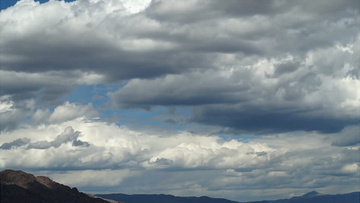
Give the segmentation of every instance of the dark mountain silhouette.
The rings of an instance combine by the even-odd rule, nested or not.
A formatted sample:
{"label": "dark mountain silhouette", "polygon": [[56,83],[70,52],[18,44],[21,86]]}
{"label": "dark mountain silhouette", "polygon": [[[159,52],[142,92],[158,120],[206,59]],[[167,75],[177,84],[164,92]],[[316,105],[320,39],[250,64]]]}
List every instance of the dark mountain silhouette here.
{"label": "dark mountain silhouette", "polygon": [[53,181],[47,177],[41,176],[35,176],[31,174],[20,171],[9,170],[0,171],[1,198],[1,203],[66,203],[109,203],[109,201],[97,197],[93,197],[79,191],[75,188],[71,188]]}
{"label": "dark mountain silhouette", "polygon": [[96,196],[119,201],[122,201],[126,203],[237,203],[239,202],[231,201],[226,199],[216,198],[212,198],[204,196],[200,197],[179,197],[171,195],[165,195],[163,194],[157,195],[139,194],[135,195],[117,194],[100,194]]}

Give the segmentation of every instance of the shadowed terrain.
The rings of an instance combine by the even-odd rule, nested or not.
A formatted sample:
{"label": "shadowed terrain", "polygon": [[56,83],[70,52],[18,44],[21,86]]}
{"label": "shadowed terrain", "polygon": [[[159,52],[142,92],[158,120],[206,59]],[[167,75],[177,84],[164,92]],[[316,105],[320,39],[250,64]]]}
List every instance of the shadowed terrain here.
{"label": "shadowed terrain", "polygon": [[110,202],[97,197],[92,197],[84,193],[80,192],[75,188],[71,188],[53,181],[47,177],[41,176],[35,176],[31,174],[20,171],[9,170],[5,170],[0,172],[1,188],[1,203],[45,203],[49,202],[56,203],[108,203]]}

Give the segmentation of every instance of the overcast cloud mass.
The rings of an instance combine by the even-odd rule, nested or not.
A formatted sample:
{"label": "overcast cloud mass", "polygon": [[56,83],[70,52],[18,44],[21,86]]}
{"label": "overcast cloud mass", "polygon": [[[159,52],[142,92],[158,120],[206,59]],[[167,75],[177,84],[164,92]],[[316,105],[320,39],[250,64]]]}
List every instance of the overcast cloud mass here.
{"label": "overcast cloud mass", "polygon": [[360,2],[356,0],[285,1],[281,0],[236,1],[200,0],[177,1],[173,0],[102,0],[48,1],[21,0],[1,9],[0,14],[0,125],[0,169],[10,168],[26,170],[36,174],[47,175],[59,182],[77,187],[85,192],[158,193],[220,197],[241,201],[288,197],[316,190],[322,193],[342,193],[360,190],[360,54],[359,14]]}

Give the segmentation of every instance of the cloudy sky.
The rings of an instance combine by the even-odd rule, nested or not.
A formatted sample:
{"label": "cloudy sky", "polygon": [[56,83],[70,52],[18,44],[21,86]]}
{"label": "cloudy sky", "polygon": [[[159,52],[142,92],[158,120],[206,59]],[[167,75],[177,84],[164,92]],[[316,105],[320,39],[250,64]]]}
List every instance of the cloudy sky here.
{"label": "cloudy sky", "polygon": [[319,0],[315,1],[273,0],[244,1],[238,0],[185,0],[91,0],[59,1],[10,0],[2,2],[0,16],[0,121],[1,125],[0,144],[0,169],[10,168],[23,170],[40,175],[46,175],[57,181],[90,193],[161,193],[185,196],[201,196],[222,197],[240,201],[281,198],[285,198],[315,190],[322,193],[344,193],[360,190],[360,65],[359,0]]}

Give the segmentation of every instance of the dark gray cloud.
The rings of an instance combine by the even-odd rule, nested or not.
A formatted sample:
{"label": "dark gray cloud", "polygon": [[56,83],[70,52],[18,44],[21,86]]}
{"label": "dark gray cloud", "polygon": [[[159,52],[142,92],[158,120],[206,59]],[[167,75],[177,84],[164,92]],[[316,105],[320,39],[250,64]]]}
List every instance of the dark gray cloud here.
{"label": "dark gray cloud", "polygon": [[[114,108],[141,108],[150,109],[154,106],[192,106],[193,110],[190,121],[210,125],[221,126],[239,130],[263,132],[310,131],[318,131],[326,133],[341,131],[345,126],[358,123],[356,99],[353,95],[357,90],[342,81],[348,76],[345,70],[346,62],[352,55],[343,55],[343,51],[335,49],[335,50],[321,52],[313,57],[314,63],[307,64],[296,58],[288,58],[254,64],[250,68],[246,66],[234,68],[232,67],[215,70],[193,72],[180,75],[170,75],[156,79],[145,79],[132,80],[116,92],[109,93],[110,103]],[[331,61],[339,64],[332,74],[327,73],[328,65]],[[324,64],[320,59],[329,54],[329,51],[333,59]],[[340,103],[350,103],[339,108]],[[309,60],[304,57],[303,61]],[[355,84],[353,80],[348,81]]]}
{"label": "dark gray cloud", "polygon": [[73,146],[77,146],[88,147],[91,145],[87,142],[86,142],[79,140],[74,140],[72,144]]}
{"label": "dark gray cloud", "polygon": [[0,146],[0,149],[5,150],[9,150],[13,148],[15,148],[26,145],[26,144],[30,143],[30,139],[28,138],[20,138],[18,139],[17,139],[11,142],[5,143]]}
{"label": "dark gray cloud", "polygon": [[35,105],[38,107],[53,105],[58,105],[64,102],[60,99],[73,90],[73,85],[92,83],[94,79],[98,81],[102,79],[95,77],[91,78],[92,75],[83,74],[83,73],[75,71],[53,71],[38,73],[29,73],[13,71],[0,71],[0,96],[7,96],[6,98],[16,102],[16,105],[19,106],[17,103],[23,103],[28,101],[32,99],[36,101]]}
{"label": "dark gray cloud", "polygon": [[63,133],[57,136],[51,143],[55,148],[59,147],[61,144],[70,142],[74,141],[79,137],[80,133],[81,132],[76,131],[76,132],[71,128],[73,127],[69,127],[65,129]]}
{"label": "dark gray cloud", "polygon": [[26,117],[31,116],[32,112],[31,113],[32,107],[32,102],[26,101],[21,101],[15,102],[8,96],[2,96],[4,97],[0,97],[0,130],[1,132],[6,131],[10,131],[17,128],[26,118]]}
{"label": "dark gray cloud", "polygon": [[[341,131],[340,135],[339,135],[334,138],[333,145],[336,146],[355,146],[360,144],[360,127],[359,125],[355,125],[353,126],[349,126],[343,129],[343,131]],[[359,119],[357,123],[354,124],[359,124]]]}
{"label": "dark gray cloud", "polygon": [[64,131],[64,132],[59,135],[52,141],[39,141],[32,143],[31,142],[28,146],[29,149],[47,149],[51,147],[57,148],[61,146],[63,144],[71,142],[72,144],[72,146],[79,146],[88,147],[91,145],[87,142],[84,142],[78,139],[80,132],[76,131],[74,131],[72,127],[67,127]]}
{"label": "dark gray cloud", "polygon": [[276,76],[277,77],[283,75],[281,74],[291,73],[295,71],[299,68],[302,66],[300,65],[302,65],[300,60],[296,61],[296,60],[294,61],[288,61],[281,63],[275,65],[276,71],[275,69],[274,76]]}
{"label": "dark gray cloud", "polygon": [[358,118],[355,117],[351,118],[339,118],[327,116],[320,113],[317,115],[311,115],[313,110],[316,113],[317,109],[296,110],[280,108],[282,109],[260,109],[259,107],[253,106],[243,107],[234,105],[234,106],[223,106],[210,106],[198,107],[193,110],[192,121],[193,121],[209,125],[213,125],[227,127],[233,129],[266,133],[273,132],[304,131],[318,131],[324,133],[329,133],[338,132],[348,125],[354,125],[358,123]]}
{"label": "dark gray cloud", "polygon": [[[111,99],[111,104],[116,108],[142,108],[149,109],[150,107],[159,105],[166,106],[193,106],[207,104],[230,103],[235,103],[243,100],[247,100],[248,95],[244,95],[250,88],[249,84],[242,82],[240,77],[237,85],[233,83],[238,79],[236,78],[224,78],[219,76],[220,72],[212,71],[208,71],[206,72],[197,72],[189,74],[177,75],[169,75],[165,77],[153,80],[132,80],[123,88],[115,92],[108,94]],[[249,74],[249,71],[240,71],[245,74]]]}
{"label": "dark gray cloud", "polygon": [[[154,106],[193,106],[192,121],[210,125],[222,126],[237,130],[273,132],[300,131],[319,131],[325,133],[338,132],[348,125],[352,125],[358,123],[356,111],[359,107],[355,104],[354,89],[348,87],[356,85],[358,80],[348,80],[349,73],[355,77],[359,66],[354,58],[358,53],[357,43],[359,38],[355,19],[358,11],[352,9],[359,3],[351,0],[344,3],[319,1],[316,7],[307,2],[296,3],[292,2],[268,1],[261,3],[230,1],[225,2],[209,1],[205,3],[197,1],[186,1],[179,9],[171,6],[170,2],[156,1],[146,11],[146,15],[168,27],[177,25],[177,42],[182,49],[211,56],[208,61],[210,70],[189,71],[178,75],[169,75],[156,79],[132,80],[116,92],[109,94],[112,106],[116,108],[142,108],[149,109]],[[342,34],[344,29],[349,32]],[[207,17],[201,17],[200,13]],[[163,37],[169,39],[165,34]]]}
{"label": "dark gray cloud", "polygon": [[53,146],[52,145],[50,142],[46,141],[36,141],[38,142],[30,143],[28,146],[28,148],[33,149],[47,149]]}
{"label": "dark gray cloud", "polygon": [[[26,32],[20,32],[15,29],[21,26],[20,21],[16,21],[8,16],[16,11],[9,9],[2,12],[3,19],[2,24],[10,29],[2,33],[4,45],[1,53],[4,57],[2,64],[2,69],[30,72],[41,72],[53,70],[72,70],[77,69],[106,75],[113,79],[150,78],[170,73],[177,73],[196,68],[210,68],[214,62],[208,53],[234,53],[241,52],[246,55],[259,54],[271,55],[285,51],[307,50],[315,48],[322,40],[326,44],[330,45],[334,43],[334,39],[342,41],[338,36],[340,29],[327,32],[332,27],[331,22],[325,27],[322,13],[305,3],[296,4],[292,2],[270,1],[256,2],[238,1],[216,2],[186,1],[181,3],[181,7],[174,7],[171,1],[155,1],[145,12],[134,15],[125,15],[119,11],[123,9],[120,3],[109,10],[105,2],[95,4],[89,3],[62,4],[58,2],[49,2],[47,6],[26,4],[18,4],[18,9],[31,9],[38,7],[33,16],[26,12],[17,17],[29,17],[28,23],[38,28],[22,27]],[[350,1],[341,5],[334,2],[320,1],[318,8],[328,7],[336,17],[353,17],[354,13],[342,11],[351,8],[355,1]],[[169,18],[176,18],[177,14],[181,16],[192,18],[196,16],[202,16],[207,13],[212,13],[211,17],[197,21],[192,19],[185,23],[177,19],[172,23],[168,23]],[[346,36],[352,36],[356,31],[354,22],[349,22],[343,27],[347,29]],[[35,18],[50,12],[55,8],[59,8],[59,15],[50,15],[49,19]],[[293,12],[303,14],[303,18],[284,19]],[[260,24],[257,15],[268,17],[266,24]],[[273,38],[277,43],[275,47],[266,41]],[[160,15],[165,17],[152,19],[153,15]],[[255,35],[260,35],[258,39],[250,39]],[[77,30],[71,28],[76,22]],[[273,24],[279,26],[275,28],[268,27]],[[303,43],[292,43],[301,39]],[[46,32],[49,27],[53,27],[50,31]],[[94,14],[86,12],[91,10]],[[310,33],[300,34],[305,31]],[[235,18],[231,22],[230,17]],[[247,28],[249,24],[255,24]],[[144,27],[139,30],[138,26]]]}
{"label": "dark gray cloud", "polygon": [[[2,77],[0,94],[11,98],[15,102],[34,99],[38,105],[56,105],[71,91],[73,85],[126,82],[125,87],[109,94],[111,108],[150,108],[154,106],[195,106],[192,121],[201,123],[248,130],[259,130],[248,123],[273,119],[273,131],[299,130],[329,132],[338,131],[349,124],[354,124],[354,110],[359,108],[354,102],[358,96],[352,96],[353,88],[358,83],[359,61],[355,56],[359,55],[358,10],[359,2],[355,0],[335,1],[302,2],[274,0],[255,2],[230,0],[225,2],[192,0],[179,2],[175,1],[154,1],[145,10],[135,14],[128,13],[121,2],[100,0],[96,2],[80,1],[69,3],[54,1],[43,4],[27,1],[20,2],[15,6],[1,11],[1,42],[3,48],[0,52]],[[269,126],[263,122],[258,128],[264,127],[268,130]],[[215,117],[215,113],[221,115],[221,120]]]}
{"label": "dark gray cloud", "polygon": [[[203,56],[177,49],[177,41],[173,42],[167,39],[159,39],[155,37],[143,36],[149,32],[145,29],[140,33],[134,25],[139,24],[145,26],[157,26],[148,33],[161,34],[165,31],[167,36],[170,28],[163,29],[157,22],[149,20],[144,16],[125,16],[121,13],[116,13],[117,9],[121,9],[121,3],[108,11],[107,3],[103,2],[96,4],[82,4],[81,2],[65,5],[58,2],[49,2],[47,7],[38,8],[36,15],[40,16],[52,11],[53,8],[59,8],[63,12],[56,16],[51,15],[45,22],[40,18],[33,18],[28,21],[41,29],[35,30],[28,28],[29,34],[24,34],[13,29],[3,33],[5,46],[1,53],[5,59],[2,63],[2,69],[29,72],[44,72],[54,70],[79,70],[107,75],[109,79],[117,81],[124,79],[140,77],[144,78],[160,76],[168,73],[181,72],[187,69],[201,66]],[[14,27],[21,26],[11,19],[5,18],[11,11],[3,11],[4,21],[4,26]],[[98,13],[93,16],[88,14],[88,9]],[[44,32],[49,27],[53,27],[52,32]],[[78,25],[78,30],[73,30],[74,23]],[[38,6],[26,5],[31,9]],[[109,32],[106,37],[103,32]],[[17,60],[10,60],[13,58],[20,58]],[[191,60],[194,56],[197,60]],[[30,14],[25,12],[24,16]]]}

